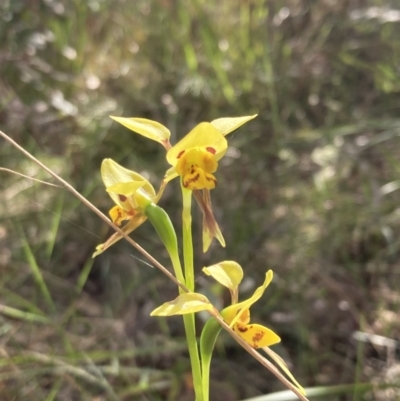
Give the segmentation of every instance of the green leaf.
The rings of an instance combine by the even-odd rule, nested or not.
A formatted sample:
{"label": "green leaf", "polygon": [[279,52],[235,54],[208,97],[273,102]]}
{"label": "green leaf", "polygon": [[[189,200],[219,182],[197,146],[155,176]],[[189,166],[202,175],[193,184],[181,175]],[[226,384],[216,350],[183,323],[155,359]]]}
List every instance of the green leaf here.
{"label": "green leaf", "polygon": [[200,343],[200,350],[202,369],[202,380],[204,400],[208,400],[209,394],[210,367],[212,356],[213,350],[218,336],[222,328],[218,321],[212,317],[207,321],[204,327],[201,334]]}
{"label": "green leaf", "polygon": [[145,214],[154,227],[157,233],[164,244],[169,254],[178,254],[177,236],[174,228],[169,216],[165,211],[165,210],[153,203],[146,205]]}

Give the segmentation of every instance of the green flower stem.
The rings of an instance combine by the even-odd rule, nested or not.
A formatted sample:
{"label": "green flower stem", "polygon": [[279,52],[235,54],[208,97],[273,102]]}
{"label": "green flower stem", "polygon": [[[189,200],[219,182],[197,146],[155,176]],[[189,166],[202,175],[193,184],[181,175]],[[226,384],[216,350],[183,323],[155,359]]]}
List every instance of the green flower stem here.
{"label": "green flower stem", "polygon": [[194,313],[182,315],[183,317],[189,352],[191,363],[193,382],[196,397],[196,401],[208,401],[208,399],[205,399],[203,395],[202,376],[199,354],[198,346],[196,338],[195,321]]}
{"label": "green flower stem", "polygon": [[194,276],[193,253],[192,228],[191,206],[192,196],[192,191],[185,188],[181,185],[182,190],[183,202],[183,211],[182,215],[183,225],[183,245],[184,267],[185,279],[186,285],[190,291],[194,291]]}
{"label": "green flower stem", "polygon": [[[185,284],[190,291],[194,291],[194,275],[193,252],[191,207],[192,191],[188,190],[181,185],[183,201],[183,211],[182,215],[183,227],[183,252],[184,262]],[[196,337],[195,318],[194,314],[188,314],[183,316],[189,352],[190,356],[196,401],[209,401],[205,399],[203,393],[202,374],[200,362],[198,346]]]}
{"label": "green flower stem", "polygon": [[[191,363],[194,387],[195,392],[196,396],[196,401],[208,401],[203,398],[202,376],[201,371],[199,353],[198,346],[196,338],[195,321],[195,317],[194,313],[183,315],[184,326],[188,345],[188,349]],[[173,265],[175,271],[181,271],[181,267],[180,260],[178,254],[170,253],[171,261]],[[181,289],[179,289],[180,293],[185,292]]]}
{"label": "green flower stem", "polygon": [[[184,193],[184,235],[183,233],[184,242],[185,278],[183,275],[179,254],[176,234],[171,221],[167,213],[162,208],[150,202],[145,208],[145,214],[153,225],[166,248],[170,257],[177,279],[187,287],[189,291],[194,291],[193,255],[193,251],[191,229],[191,191],[184,190],[190,193]],[[186,336],[191,363],[194,386],[196,397],[196,401],[204,401],[203,395],[202,378],[199,353],[196,335],[194,314],[183,315]],[[179,288],[180,293],[184,292],[183,288]]]}

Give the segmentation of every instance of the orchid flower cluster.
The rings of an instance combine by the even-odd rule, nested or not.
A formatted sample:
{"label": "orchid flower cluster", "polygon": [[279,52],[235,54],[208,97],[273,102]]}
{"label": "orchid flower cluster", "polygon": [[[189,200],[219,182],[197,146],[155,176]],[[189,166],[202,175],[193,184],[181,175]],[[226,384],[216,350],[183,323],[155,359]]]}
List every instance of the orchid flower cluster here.
{"label": "orchid flower cluster", "polygon": [[[131,130],[162,145],[166,151],[166,159],[171,167],[166,171],[157,193],[149,181],[137,172],[129,170],[111,159],[106,159],[102,162],[101,175],[107,191],[115,204],[109,212],[112,222],[121,227],[122,233],[129,234],[148,219],[153,226],[168,251],[176,278],[181,284],[177,298],[158,307],[150,315],[155,316],[183,315],[184,323],[192,369],[193,384],[197,401],[209,401],[209,382],[211,357],[216,340],[223,326],[235,339],[239,337],[248,348],[268,350],[268,354],[290,379],[300,394],[304,394],[304,390],[292,376],[283,360],[268,347],[281,342],[280,337],[272,330],[262,325],[250,322],[250,307],[260,299],[273,278],[273,271],[267,271],[262,285],[246,300],[239,302],[239,286],[243,278],[243,270],[240,265],[233,261],[223,261],[203,268],[203,272],[228,289],[231,295],[231,304],[220,311],[202,294],[195,291],[191,205],[193,196],[199,205],[203,218],[203,227],[202,231],[203,251],[207,252],[214,237],[224,248],[225,240],[213,214],[210,193],[217,185],[216,173],[220,159],[225,155],[228,147],[226,136],[257,116],[255,115],[231,118],[222,118],[209,122],[203,122],[194,127],[186,136],[173,146],[169,143],[171,134],[168,128],[157,122],[141,118],[110,117]],[[168,214],[158,205],[167,184],[176,177],[180,179],[183,203],[182,228],[183,270],[178,245],[177,236]],[[198,342],[194,314],[198,311],[209,311],[210,318],[203,328]],[[123,237],[121,233],[116,232],[105,242],[97,247],[93,256],[99,255]]]}

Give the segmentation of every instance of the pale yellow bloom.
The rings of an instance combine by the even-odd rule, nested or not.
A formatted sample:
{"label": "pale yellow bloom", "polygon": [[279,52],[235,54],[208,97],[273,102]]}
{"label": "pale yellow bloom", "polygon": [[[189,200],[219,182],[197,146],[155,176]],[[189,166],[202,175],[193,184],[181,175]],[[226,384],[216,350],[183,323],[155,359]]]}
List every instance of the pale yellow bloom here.
{"label": "pale yellow bloom", "polygon": [[237,303],[238,287],[243,277],[243,271],[238,263],[231,261],[225,261],[202,269],[206,274],[210,275],[220,283],[230,290],[232,297],[232,305],[224,309],[221,313],[226,323],[245,341],[254,348],[259,348],[272,345],[280,342],[279,336],[268,328],[259,324],[250,323],[250,308],[255,302],[259,300],[272,280],[273,276],[272,270],[267,271],[263,285],[257,288],[252,296],[243,302]]}
{"label": "pale yellow bloom", "polygon": [[[250,309],[253,304],[260,299],[273,277],[273,273],[270,269],[266,274],[264,284],[257,288],[252,296],[246,300],[239,303],[234,302],[220,313],[223,319],[233,330],[237,334],[247,343],[254,348],[268,347],[281,341],[280,337],[270,329],[262,325],[258,324],[250,323]],[[203,295],[198,293],[186,293],[178,296],[175,300],[165,303],[154,310],[151,314],[153,316],[171,316],[197,312],[203,310],[211,311],[213,307],[209,300]],[[237,294],[238,287],[243,277],[243,272],[241,267],[236,262],[230,261],[226,261],[204,268],[205,273],[210,275],[233,292]]]}
{"label": "pale yellow bloom", "polygon": [[242,302],[234,304],[224,309],[221,314],[228,325],[245,341],[254,348],[268,347],[281,341],[280,337],[270,329],[262,325],[258,324],[250,323],[250,308],[256,301],[260,299],[272,279],[273,275],[272,271],[270,269],[266,274],[265,280],[262,286],[258,287],[252,296],[246,300]]}
{"label": "pale yellow bloom", "polygon": [[215,119],[211,123],[203,122],[194,127],[188,134],[172,147],[169,142],[170,136],[170,131],[160,123],[150,120],[138,118],[111,117],[116,121],[139,134],[162,144],[167,150],[166,160],[172,167],[167,170],[163,182],[166,183],[179,176],[181,177],[182,185],[187,189],[192,190],[203,214],[203,249],[205,253],[210,245],[213,237],[217,238],[223,247],[225,245],[225,241],[213,214],[209,191],[217,186],[217,180],[214,174],[218,168],[218,162],[225,154],[229,144],[224,137],[257,116],[255,115],[249,116]]}
{"label": "pale yellow bloom", "polygon": [[[112,221],[119,226],[125,221],[128,221],[122,228],[123,233],[129,234],[144,222],[147,218],[144,213],[145,207],[150,203],[157,203],[162,193],[162,189],[157,195],[151,183],[141,175],[133,171],[126,169],[111,159],[106,159],[102,161],[101,171],[101,175],[107,191],[116,204],[109,212]],[[122,238],[122,235],[116,232],[104,243],[97,246],[93,257],[98,255]]]}

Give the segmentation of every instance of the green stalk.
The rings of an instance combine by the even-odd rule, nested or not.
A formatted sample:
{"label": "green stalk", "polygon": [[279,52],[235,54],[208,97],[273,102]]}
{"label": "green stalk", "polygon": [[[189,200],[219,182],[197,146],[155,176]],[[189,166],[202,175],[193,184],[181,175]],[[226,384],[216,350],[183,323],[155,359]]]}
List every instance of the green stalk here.
{"label": "green stalk", "polygon": [[184,268],[186,285],[190,291],[194,291],[194,276],[193,253],[192,228],[191,206],[192,196],[192,191],[185,188],[181,185],[182,190],[183,202],[183,211],[182,215],[183,225],[183,246]]}
{"label": "green stalk", "polygon": [[[183,318],[189,353],[191,364],[194,387],[196,397],[196,401],[208,401],[203,398],[202,375],[200,364],[199,352],[198,347],[196,336],[195,321],[195,317],[194,313],[183,315]],[[170,254],[172,264],[173,264],[174,271],[181,271],[181,265],[178,253],[174,254]],[[180,294],[185,292],[179,287]]]}
{"label": "green stalk", "polygon": [[196,336],[195,324],[194,313],[183,315],[184,324],[185,328],[187,341],[191,364],[193,379],[194,388],[196,397],[196,401],[209,401],[203,397],[202,376],[198,347]]}
{"label": "green stalk", "polygon": [[[194,291],[193,252],[191,229],[191,192],[185,189],[184,198],[184,220],[183,224],[184,228],[183,232],[185,271],[185,277],[184,277],[178,250],[178,246],[176,234],[171,221],[167,213],[162,208],[150,202],[145,208],[145,213],[149,220],[153,225],[166,248],[170,257],[176,277],[182,283],[186,285],[187,290]],[[202,378],[198,346],[196,337],[195,322],[194,314],[183,315],[184,324],[192,370],[196,401],[204,401],[203,395]],[[183,288],[178,288],[181,294],[185,292]]]}
{"label": "green stalk", "polygon": [[[192,191],[188,190],[181,185],[183,201],[183,211],[182,215],[183,227],[183,253],[184,261],[185,283],[189,291],[194,291],[194,275],[193,252],[191,207]],[[195,394],[196,394],[196,401],[209,401],[203,396],[202,374],[200,362],[198,346],[196,337],[195,318],[194,314],[188,314],[183,316],[191,363]]]}

